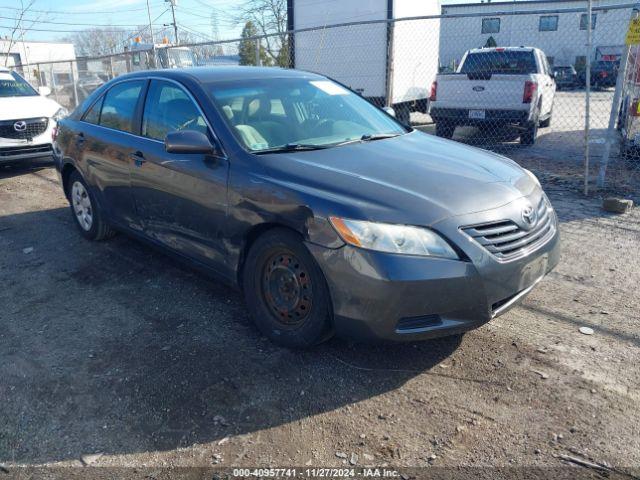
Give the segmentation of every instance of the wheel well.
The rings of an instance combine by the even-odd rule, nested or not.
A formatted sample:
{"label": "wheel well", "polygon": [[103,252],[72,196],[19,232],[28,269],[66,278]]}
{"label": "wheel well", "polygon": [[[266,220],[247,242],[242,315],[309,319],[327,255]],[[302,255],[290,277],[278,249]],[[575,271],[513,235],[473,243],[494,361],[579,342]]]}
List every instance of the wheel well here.
{"label": "wheel well", "polygon": [[242,274],[245,260],[250,249],[258,238],[268,231],[275,229],[285,229],[294,233],[302,239],[302,235],[296,230],[286,225],[274,222],[267,223],[259,224],[251,228],[245,235],[239,257],[238,261],[237,276],[238,287],[242,290]]}
{"label": "wheel well", "polygon": [[72,165],[67,163],[63,167],[61,173],[63,189],[66,197],[69,198],[68,182],[71,175],[77,169]]}

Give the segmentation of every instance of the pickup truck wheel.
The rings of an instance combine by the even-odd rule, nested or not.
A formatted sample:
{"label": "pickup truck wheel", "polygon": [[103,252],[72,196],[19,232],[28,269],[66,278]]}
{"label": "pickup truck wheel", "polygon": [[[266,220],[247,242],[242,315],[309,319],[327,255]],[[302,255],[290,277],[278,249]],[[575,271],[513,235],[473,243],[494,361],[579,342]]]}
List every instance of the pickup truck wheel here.
{"label": "pickup truck wheel", "polygon": [[403,106],[397,106],[399,107],[395,107],[396,117],[397,120],[404,125],[405,125],[409,126],[411,122],[410,115],[410,111],[409,107]]}
{"label": "pickup truck wheel", "polygon": [[539,122],[535,121],[527,124],[524,131],[520,134],[520,143],[523,145],[532,145],[536,142],[538,133],[538,126]]}
{"label": "pickup truck wheel", "polygon": [[540,122],[539,127],[542,128],[546,128],[550,127],[552,120],[552,114],[550,114],[548,118],[543,121]]}
{"label": "pickup truck wheel", "polygon": [[90,190],[85,181],[79,173],[76,171],[70,175],[67,185],[70,205],[74,220],[81,234],[86,238],[90,240],[102,240],[113,236],[115,232],[106,222]]}
{"label": "pickup truck wheel", "polygon": [[446,121],[438,121],[436,125],[435,131],[437,136],[445,138],[450,139],[452,138],[456,127],[456,125],[450,122]]}
{"label": "pickup truck wheel", "polygon": [[332,331],[330,297],[324,276],[314,259],[296,234],[285,229],[278,228],[268,231],[256,240],[249,252],[243,268],[242,285],[247,306],[255,324],[264,335],[275,343],[288,348],[309,348],[331,337]]}

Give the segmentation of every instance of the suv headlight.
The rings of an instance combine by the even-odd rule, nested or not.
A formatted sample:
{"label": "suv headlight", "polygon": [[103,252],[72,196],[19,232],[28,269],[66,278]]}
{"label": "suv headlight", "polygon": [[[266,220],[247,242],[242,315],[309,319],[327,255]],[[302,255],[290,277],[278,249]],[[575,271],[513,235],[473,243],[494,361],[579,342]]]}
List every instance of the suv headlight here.
{"label": "suv headlight", "polygon": [[67,109],[63,107],[57,110],[57,112],[53,115],[52,119],[57,122],[68,116],[68,112],[69,113]]}
{"label": "suv headlight", "polygon": [[351,245],[362,248],[381,252],[422,256],[430,256],[454,259],[459,259],[458,255],[446,241],[433,231],[423,228],[412,226],[378,223],[330,217],[330,221],[342,240]]}

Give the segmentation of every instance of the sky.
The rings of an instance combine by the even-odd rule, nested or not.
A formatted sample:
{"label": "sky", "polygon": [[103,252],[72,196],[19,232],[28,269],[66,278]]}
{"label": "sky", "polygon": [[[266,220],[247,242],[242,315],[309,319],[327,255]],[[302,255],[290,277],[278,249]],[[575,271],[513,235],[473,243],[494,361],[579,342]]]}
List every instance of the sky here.
{"label": "sky", "polygon": [[[32,25],[25,40],[58,40],[72,35],[76,31],[93,26],[107,28],[116,26],[129,30],[135,35],[138,26],[149,24],[145,0],[35,0],[33,7],[26,16],[26,25]],[[234,14],[242,0],[177,0],[176,13],[176,21],[179,29],[184,29],[203,41],[217,39],[221,40],[237,38],[240,34],[243,25],[233,21]],[[0,0],[0,37],[8,35],[18,9],[19,2],[15,0]],[[171,14],[168,3],[163,0],[149,0],[151,15],[154,27],[158,29],[171,22]],[[467,3],[480,0],[441,0],[441,4]],[[217,28],[213,29],[211,17],[215,13]],[[21,0],[26,3],[30,0]]]}

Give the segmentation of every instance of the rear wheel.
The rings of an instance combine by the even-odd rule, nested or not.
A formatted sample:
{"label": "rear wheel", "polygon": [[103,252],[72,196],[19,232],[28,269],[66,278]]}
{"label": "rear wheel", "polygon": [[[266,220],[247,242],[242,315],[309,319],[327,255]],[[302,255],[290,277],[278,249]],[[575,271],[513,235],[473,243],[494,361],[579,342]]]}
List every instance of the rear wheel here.
{"label": "rear wheel", "polygon": [[532,145],[536,142],[538,133],[538,127],[539,121],[535,121],[530,123],[529,123],[524,127],[525,129],[520,136],[520,143],[523,145]]}
{"label": "rear wheel", "polygon": [[448,121],[440,121],[436,123],[436,135],[440,137],[451,139],[453,136],[456,126],[452,123]]}
{"label": "rear wheel", "polygon": [[244,265],[242,285],[247,306],[255,323],[262,333],[276,344],[291,348],[308,348],[331,337],[331,317],[330,298],[325,279],[319,267],[298,236],[293,232],[283,229],[274,229],[267,232],[252,245]]}
{"label": "rear wheel", "polygon": [[77,171],[71,174],[68,181],[68,187],[69,199],[74,220],[82,235],[89,240],[100,240],[111,237],[115,232],[106,222],[98,207],[96,202],[85,181]]}

